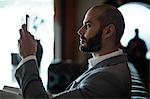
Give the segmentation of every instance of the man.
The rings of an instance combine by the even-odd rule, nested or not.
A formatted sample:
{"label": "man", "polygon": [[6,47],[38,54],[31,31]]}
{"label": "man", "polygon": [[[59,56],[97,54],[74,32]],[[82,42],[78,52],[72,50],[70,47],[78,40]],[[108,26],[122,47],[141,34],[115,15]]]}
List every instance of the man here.
{"label": "man", "polygon": [[[79,29],[78,34],[80,38],[80,50],[84,52],[88,52],[92,53],[93,57],[92,59],[89,59],[89,69],[86,71],[78,78],[63,92],[55,96],[56,97],[51,96],[51,98],[126,98],[130,97],[130,73],[127,64],[127,56],[119,48],[121,36],[123,35],[125,25],[124,24],[124,20],[122,15],[117,8],[110,5],[98,5],[100,6],[95,6],[89,9],[86,14],[83,22],[83,26]],[[20,32],[21,38],[20,36],[19,43],[20,53],[23,58],[16,72],[16,78],[21,88],[23,93],[23,97],[28,98],[48,98],[46,91],[45,91],[38,73],[37,64],[35,56],[36,52],[36,42],[34,38],[26,29],[26,25],[23,25],[21,30],[20,28]]]}

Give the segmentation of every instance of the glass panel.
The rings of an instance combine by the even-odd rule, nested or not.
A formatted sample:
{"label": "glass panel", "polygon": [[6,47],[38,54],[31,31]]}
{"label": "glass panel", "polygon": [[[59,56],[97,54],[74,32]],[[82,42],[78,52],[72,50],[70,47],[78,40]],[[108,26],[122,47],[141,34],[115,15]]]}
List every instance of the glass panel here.
{"label": "glass panel", "polygon": [[133,38],[134,38],[135,34],[135,29],[138,28],[139,30],[139,37],[144,40],[148,49],[147,56],[148,59],[150,59],[150,6],[146,4],[133,2],[132,3],[128,3],[123,5],[118,8],[122,13],[124,17],[125,21],[125,32],[121,40],[122,45],[126,47],[129,41]]}
{"label": "glass panel", "polygon": [[4,85],[15,86],[13,87],[18,87],[18,85],[16,82],[15,77],[14,79],[15,68],[11,63],[11,53],[18,53],[18,47],[17,45],[19,37],[19,30],[21,26],[21,24],[25,23],[25,17],[27,13],[30,16],[29,21],[29,30],[36,38],[36,39],[40,40],[41,44],[43,48],[43,54],[41,62],[40,74],[42,78],[44,85],[45,89],[46,88],[47,80],[47,69],[51,61],[52,59],[53,61],[53,48],[54,38],[53,21],[54,11],[53,4],[53,0],[6,0],[5,2],[0,1],[0,14],[1,12],[0,19],[0,44],[1,48],[0,50],[1,54],[0,61],[1,59],[0,66],[0,89],[2,89]]}

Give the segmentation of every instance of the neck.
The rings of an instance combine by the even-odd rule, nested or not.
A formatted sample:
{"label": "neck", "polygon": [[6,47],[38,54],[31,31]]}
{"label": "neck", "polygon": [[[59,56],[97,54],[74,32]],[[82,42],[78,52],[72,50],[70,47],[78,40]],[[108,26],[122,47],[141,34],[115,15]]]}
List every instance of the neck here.
{"label": "neck", "polygon": [[118,50],[118,46],[117,48],[109,49],[101,49],[101,50],[97,52],[93,52],[92,55],[94,57],[105,55],[113,52]]}

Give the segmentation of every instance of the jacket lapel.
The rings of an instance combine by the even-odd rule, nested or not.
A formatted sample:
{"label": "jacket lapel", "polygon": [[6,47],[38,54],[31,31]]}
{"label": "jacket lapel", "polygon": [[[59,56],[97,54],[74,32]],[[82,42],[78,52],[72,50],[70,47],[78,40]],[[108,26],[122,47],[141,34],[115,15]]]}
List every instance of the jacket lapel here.
{"label": "jacket lapel", "polygon": [[101,62],[100,62],[90,69],[86,71],[79,77],[71,84],[71,88],[73,88],[77,86],[83,79],[89,75],[93,74],[94,73],[99,72],[104,68],[102,67],[112,66],[119,63],[126,62],[127,60],[127,55],[125,54],[121,54],[123,55],[117,55],[119,56],[112,57]]}

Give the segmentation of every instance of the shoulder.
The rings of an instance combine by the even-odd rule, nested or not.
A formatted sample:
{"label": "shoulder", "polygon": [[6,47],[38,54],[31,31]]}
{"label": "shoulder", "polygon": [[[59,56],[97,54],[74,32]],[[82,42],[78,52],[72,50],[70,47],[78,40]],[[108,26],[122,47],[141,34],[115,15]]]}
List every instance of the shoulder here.
{"label": "shoulder", "polygon": [[117,95],[119,93],[121,94],[122,87],[120,83],[122,83],[119,81],[121,80],[117,78],[113,73],[109,72],[98,72],[94,73],[85,77],[80,83],[78,87],[82,90],[82,89],[86,89],[87,90],[91,93],[99,96],[99,95],[101,96],[108,97],[110,96],[111,98],[111,94],[113,97],[113,95]]}

